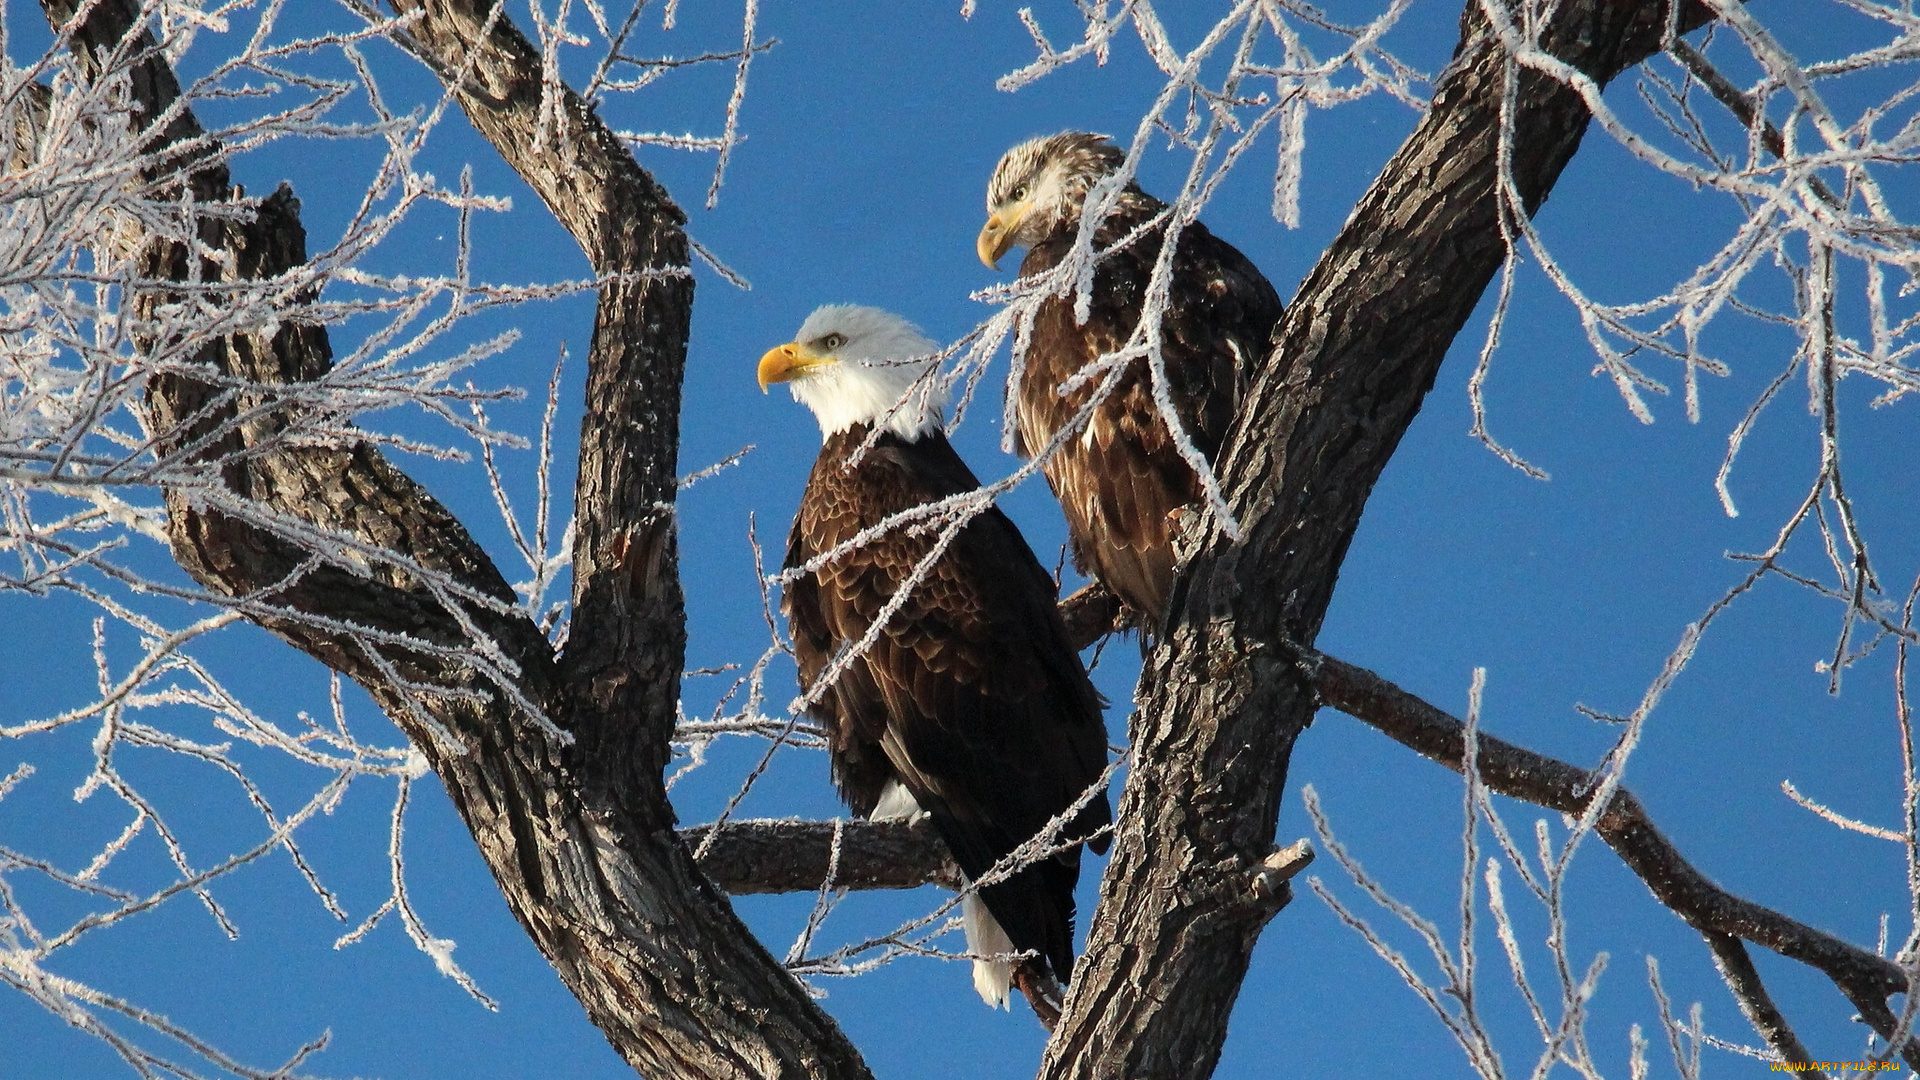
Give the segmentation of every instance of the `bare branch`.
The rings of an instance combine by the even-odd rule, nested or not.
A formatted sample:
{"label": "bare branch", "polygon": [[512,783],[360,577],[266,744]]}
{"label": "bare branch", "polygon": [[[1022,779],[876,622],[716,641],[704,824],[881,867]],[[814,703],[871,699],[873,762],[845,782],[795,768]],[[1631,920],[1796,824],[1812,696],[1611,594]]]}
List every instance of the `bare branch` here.
{"label": "bare branch", "polygon": [[[1696,869],[1659,831],[1629,790],[1617,788],[1597,821],[1596,832],[1648,886],[1658,900],[1707,937],[1719,963],[1732,965],[1726,976],[1760,1033],[1789,1060],[1806,1061],[1806,1055],[1788,1056],[1777,1040],[1792,1036],[1756,979],[1746,980],[1731,952],[1715,945],[1715,937],[1749,940],[1822,971],[1885,1039],[1894,1033],[1895,1020],[1884,1003],[1887,996],[1907,990],[1907,977],[1898,964],[1724,890]],[[1419,753],[1456,771],[1463,767],[1466,727],[1461,721],[1365,670],[1305,649],[1300,662],[1315,673],[1312,681],[1324,703],[1363,721]],[[1477,763],[1489,790],[1573,815],[1588,814],[1593,795],[1593,773],[1483,734],[1478,738]],[[1901,1053],[1911,1064],[1920,1059],[1920,1043],[1909,1039]]]}
{"label": "bare branch", "polygon": [[[1772,1000],[1744,944],[1738,937],[1709,932],[1703,935],[1713,955],[1714,962],[1747,1019],[1783,1062],[1791,1066],[1814,1061]],[[1796,1072],[1815,1072],[1819,1070],[1791,1068]]]}
{"label": "bare branch", "polygon": [[[731,894],[803,892],[821,889],[831,863],[835,822],[752,819],[728,822],[708,846],[698,865],[717,886]],[[842,836],[835,886],[851,889],[908,889],[931,883],[956,891],[962,886],[960,874],[945,846],[928,824],[856,821],[840,821]],[[682,841],[691,851],[706,843],[707,825],[681,830]]]}

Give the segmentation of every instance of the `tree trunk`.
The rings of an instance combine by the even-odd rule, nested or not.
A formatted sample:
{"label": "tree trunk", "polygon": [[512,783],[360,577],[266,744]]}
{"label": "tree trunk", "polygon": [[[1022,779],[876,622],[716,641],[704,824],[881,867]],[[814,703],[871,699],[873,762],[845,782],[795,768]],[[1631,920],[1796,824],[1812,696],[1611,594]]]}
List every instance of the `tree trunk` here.
{"label": "tree trunk", "polygon": [[[235,397],[208,380],[154,376],[148,401],[165,453],[184,448],[222,471],[227,490],[214,502],[280,516],[289,529],[264,530],[185,490],[167,493],[175,558],[210,591],[254,600],[249,617],[361,684],[431,762],[477,842],[511,909],[615,1048],[646,1077],[868,1077],[858,1053],[797,982],[748,932],[680,843],[662,783],[685,643],[672,515],[679,392],[692,296],[680,212],[579,100],[568,97],[559,142],[569,153],[535,155],[538,56],[503,19],[486,35],[473,8],[435,3],[414,27],[419,43],[440,43],[467,74],[461,98],[477,126],[537,185],[604,274],[588,373],[590,399],[578,489],[574,647],[560,660],[491,562],[457,520],[367,443],[347,449],[282,448],[238,458],[285,427],[284,412],[233,424],[246,406],[270,400],[270,386],[324,373],[332,357],[324,329],[288,321],[270,341],[236,336],[200,357],[210,370],[264,387]],[[92,74],[130,66],[142,122],[168,114],[181,93],[131,0],[100,0],[85,7],[74,46]],[[245,226],[200,219],[201,242],[235,252],[241,275],[267,279],[305,261],[297,201],[283,188]],[[291,535],[318,527],[380,552],[374,560],[321,559]],[[145,267],[158,281],[185,279],[190,252],[152,239]],[[225,166],[215,163],[186,176],[198,204],[232,201]],[[170,147],[202,135],[190,112],[181,110],[152,143]],[[56,29],[83,13],[73,0],[44,0]],[[571,734],[571,746],[555,741],[540,720]],[[217,147],[201,146],[195,160],[217,159]]]}
{"label": "tree trunk", "polygon": [[[1100,900],[1059,1028],[1047,1049],[1041,1075],[1057,1079],[1206,1077],[1215,1065],[1257,935],[1285,898],[1262,899],[1250,885],[1272,843],[1291,747],[1319,705],[1312,689],[1290,661],[1292,644],[1312,645],[1371,489],[1432,386],[1441,361],[1505,256],[1496,186],[1503,101],[1513,87],[1512,174],[1529,212],[1539,206],[1578,147],[1590,115],[1575,91],[1530,71],[1509,82],[1509,59],[1471,0],[1454,60],[1439,81],[1429,113],[1377,179],[1298,291],[1219,455],[1216,471],[1245,537],[1236,545],[1214,521],[1186,539],[1165,637],[1147,663],[1132,740],[1134,756]],[[1667,13],[1664,3],[1568,0],[1554,7],[1544,43],[1549,51],[1603,83],[1659,49]],[[1689,25],[1705,20],[1696,5],[1686,10]]]}

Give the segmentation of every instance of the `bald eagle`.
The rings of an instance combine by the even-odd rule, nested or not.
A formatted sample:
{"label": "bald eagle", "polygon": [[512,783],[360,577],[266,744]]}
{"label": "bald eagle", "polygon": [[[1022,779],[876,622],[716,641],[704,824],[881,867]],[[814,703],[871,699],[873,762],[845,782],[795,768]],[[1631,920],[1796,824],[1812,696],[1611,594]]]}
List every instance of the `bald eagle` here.
{"label": "bald eagle", "polygon": [[[1064,442],[1041,466],[1067,517],[1075,565],[1119,596],[1151,634],[1160,627],[1172,582],[1171,513],[1199,500],[1203,491],[1199,477],[1182,457],[1154,402],[1150,369],[1145,357],[1133,361],[1078,435]],[[1212,463],[1237,406],[1242,387],[1264,355],[1284,308],[1275,290],[1250,260],[1195,220],[1180,231],[1160,341],[1171,402],[1192,445]],[[1016,399],[1017,445],[1024,457],[1036,454],[1078,413],[1099,387],[1098,378],[1062,397],[1057,389],[1085,365],[1126,345],[1139,320],[1150,278],[1163,245],[1164,221],[1102,259],[1094,277],[1089,319],[1076,322],[1072,294],[1048,297],[1036,312]],[[1104,135],[1070,132],[1024,142],[1005,153],[992,174],[987,193],[988,220],[976,239],[979,258],[992,268],[1011,247],[1027,247],[1019,273],[1031,277],[1056,267],[1074,247],[1089,190],[1120,167],[1125,155]],[[1130,182],[1093,238],[1096,258],[1165,211],[1167,205]]]}
{"label": "bald eagle", "polygon": [[[871,643],[809,707],[827,732],[834,780],[850,809],[873,820],[929,817],[969,881],[976,880],[1098,784],[1108,760],[1102,706],[1056,609],[1057,588],[1009,518],[990,506],[968,522]],[[761,387],[783,381],[816,416],[825,437],[791,531],[785,567],[796,570],[902,511],[978,489],[980,484],[943,434],[943,404],[929,379],[937,346],[904,319],[872,307],[824,306],[808,316],[794,341],[768,351],[758,365]],[[1079,875],[1079,848],[1070,847],[966,896],[962,911],[969,953],[1003,959],[974,961],[974,986],[990,1005],[1003,1007],[1017,984],[1049,1027],[1073,961],[1074,888]],[[941,535],[900,527],[839,555],[788,584],[783,597],[802,687],[811,692],[835,659],[866,636],[884,607],[937,544]],[[1104,790],[1087,802],[1061,838],[1086,840],[1112,820]],[[1024,951],[1034,955],[1015,964],[1003,958]]]}

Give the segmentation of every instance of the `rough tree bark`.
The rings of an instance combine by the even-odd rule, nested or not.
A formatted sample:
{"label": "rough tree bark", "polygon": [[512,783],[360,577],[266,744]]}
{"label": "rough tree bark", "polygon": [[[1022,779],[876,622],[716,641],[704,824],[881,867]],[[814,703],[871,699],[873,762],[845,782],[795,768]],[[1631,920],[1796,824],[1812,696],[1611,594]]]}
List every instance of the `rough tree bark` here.
{"label": "rough tree bark", "polygon": [[[1597,834],[1647,886],[1658,901],[1702,934],[1735,997],[1759,1034],[1789,1063],[1815,1060],[1798,1041],[1760,979],[1744,944],[1751,941],[1823,973],[1860,1012],[1860,1017],[1884,1039],[1892,1038],[1898,1023],[1886,1000],[1906,989],[1906,976],[1896,962],[1725,890],[1700,870],[1664,835],[1629,789],[1620,787],[1597,823]],[[1458,773],[1464,767],[1465,722],[1372,672],[1307,648],[1292,658],[1322,704],[1365,723],[1417,753]],[[833,822],[750,821],[724,835],[702,863],[728,891],[815,891],[828,874]],[[950,885],[951,863],[943,848],[919,845],[901,825],[848,823],[841,826],[842,855],[834,882],[850,889],[887,889],[927,883]],[[1482,784],[1495,793],[1575,816],[1584,814],[1594,793],[1590,772],[1481,732],[1475,750]],[[1920,1040],[1909,1036],[1900,1054],[1911,1067],[1920,1068]]]}
{"label": "rough tree bark", "polygon": [[[857,1051],[738,921],[707,875],[740,892],[817,887],[826,849],[820,825],[743,822],[721,834],[701,868],[692,862],[661,787],[685,638],[673,521],[680,384],[692,298],[681,212],[571,90],[543,118],[539,56],[497,8],[481,0],[392,0],[413,21],[401,39],[453,88],[475,127],[536,190],[606,278],[596,315],[578,487],[575,610],[569,648],[558,657],[535,625],[511,609],[512,591],[459,522],[374,450],[275,449],[223,470],[229,492],[291,518],[345,532],[393,554],[376,566],[313,565],[308,552],[177,491],[168,493],[175,557],[208,588],[235,597],[271,591],[281,610],[257,621],[362,684],[432,762],[519,920],[618,1051],[648,1077],[865,1077]],[[1426,118],[1386,168],[1300,290],[1222,454],[1219,471],[1246,538],[1236,545],[1212,522],[1190,539],[1169,628],[1143,679],[1132,772],[1088,948],[1041,1070],[1046,1077],[1203,1077],[1212,1072],[1255,938],[1288,895],[1267,873],[1289,752],[1319,701],[1303,668],[1367,497],[1504,253],[1494,191],[1498,121],[1508,73],[1500,48],[1470,1],[1458,50]],[[73,41],[97,72],[116,49],[140,54],[134,86],[150,139],[209,153],[169,71],[138,26],[137,0],[42,0],[58,28],[85,14]],[[1551,51],[1603,82],[1657,50],[1668,13],[1663,0],[1562,0],[1545,39]],[[1514,172],[1531,213],[1578,147],[1589,117],[1574,93],[1525,71],[1517,79]],[[189,377],[155,377],[150,405],[178,448],[217,432],[203,458],[267,443],[284,420],[272,415],[224,430],[251,400]],[[888,888],[951,880],[950,860],[923,830],[864,826],[845,830],[843,883]],[[238,337],[200,358],[212,370],[262,386],[316,377],[330,361],[325,330],[288,322],[271,341]],[[295,200],[282,190],[247,225],[201,223],[201,242],[236,253],[240,274],[270,278],[305,259]],[[504,698],[436,695],[433,686],[489,691],[502,676],[575,741],[562,747]],[[1737,979],[1747,939],[1766,927],[1699,924]],[[205,165],[191,179],[200,202],[232,200],[224,167]],[[1885,1013],[1883,960],[1852,971],[1861,996]],[[460,655],[477,631],[505,658],[489,676]],[[163,276],[185,277],[187,252],[156,241],[150,267]],[[459,596],[429,587],[411,567],[442,571],[465,585]],[[1094,594],[1069,609],[1090,627],[1112,621]],[[435,740],[433,724],[453,733],[457,752]],[[770,842],[785,859],[755,858]]]}
{"label": "rough tree bark", "polygon": [[[208,589],[234,597],[269,594],[281,613],[256,615],[256,621],[361,684],[429,759],[484,855],[511,909],[616,1049],[645,1076],[865,1078],[868,1070],[834,1023],[746,930],[679,841],[660,776],[675,715],[684,634],[673,525],[680,382],[692,295],[680,212],[579,100],[569,98],[556,131],[571,158],[545,155],[543,195],[610,281],[602,288],[589,362],[589,405],[578,486],[574,647],[559,659],[537,626],[512,608],[513,591],[457,520],[367,443],[348,449],[281,449],[241,458],[221,475],[231,494],[291,519],[345,533],[394,556],[373,566],[317,565],[302,547],[170,490],[169,529],[176,560]],[[525,167],[538,130],[538,55],[504,22],[485,35],[476,8],[433,4],[414,26],[419,41],[439,44],[466,78],[461,103],[512,162]],[[44,0],[48,16],[93,73],[132,65],[138,127],[156,149],[177,146],[189,161],[213,153],[131,0]],[[151,380],[149,406],[171,452],[233,427],[194,454],[210,462],[267,442],[286,420],[271,413],[235,427],[228,422],[261,395],[228,395],[211,380],[162,375]],[[198,358],[212,371],[265,387],[319,375],[331,360],[325,329],[289,321],[270,341],[237,336]],[[296,200],[282,188],[247,225],[196,222],[202,243],[234,253],[240,275],[268,278],[305,260]],[[493,644],[521,693],[575,740],[559,746],[464,658],[472,627]],[[190,269],[183,246],[154,239],[146,263],[156,278],[182,280]],[[233,201],[225,167],[205,165],[189,177],[196,203]],[[409,572],[412,565],[452,575],[472,592],[452,597]],[[460,744],[450,749],[433,732],[435,722]],[[476,690],[483,696],[448,696],[433,688]]]}
{"label": "rough tree bark", "polygon": [[[1381,173],[1297,293],[1221,450],[1216,472],[1245,538],[1236,544],[1214,520],[1188,542],[1163,641],[1148,661],[1132,736],[1133,757],[1101,898],[1041,1075],[1057,1079],[1206,1077],[1214,1067],[1257,934],[1278,907],[1255,898],[1248,880],[1272,846],[1290,749],[1318,706],[1311,687],[1287,659],[1286,645],[1313,643],[1368,495],[1433,383],[1438,366],[1505,255],[1495,184],[1508,60],[1477,5],[1469,1],[1455,58],[1438,83],[1428,115]],[[1571,0],[1553,6],[1542,45],[1602,83],[1659,49],[1669,10],[1665,3]],[[1573,90],[1523,70],[1513,102],[1512,173],[1529,213],[1539,206],[1578,147],[1591,116]]]}
{"label": "rough tree bark", "polygon": [[[727,822],[698,863],[715,884],[731,895],[819,891],[827,881],[829,869],[833,870],[832,885],[856,890],[909,889],[931,884],[958,891],[963,878],[948,849],[928,823],[844,821],[839,823],[776,819],[747,819]],[[697,826],[680,831],[688,848],[698,850],[707,839],[711,826]],[[837,833],[840,850],[836,867],[832,854]]]}

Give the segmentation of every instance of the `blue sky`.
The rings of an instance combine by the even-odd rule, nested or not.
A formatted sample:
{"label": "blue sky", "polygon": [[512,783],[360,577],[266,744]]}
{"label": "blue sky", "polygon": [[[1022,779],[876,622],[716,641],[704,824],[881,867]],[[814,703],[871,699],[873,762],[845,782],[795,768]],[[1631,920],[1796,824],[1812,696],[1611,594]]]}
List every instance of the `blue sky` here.
{"label": "blue sky", "polygon": [[[1746,571],[1725,553],[1762,549],[1813,476],[1818,450],[1799,382],[1762,418],[1733,476],[1741,516],[1724,515],[1712,486],[1731,428],[1791,355],[1791,337],[1747,322],[1708,337],[1733,374],[1706,382],[1697,425],[1673,398],[1655,399],[1656,424],[1638,423],[1594,365],[1571,308],[1537,272],[1524,272],[1487,393],[1494,432],[1553,478],[1530,480],[1472,441],[1466,389],[1487,311],[1464,333],[1376,491],[1349,556],[1319,645],[1460,713],[1474,667],[1488,669],[1485,726],[1523,745],[1583,764],[1597,760],[1614,733],[1574,710],[1630,711],[1689,622]],[[760,32],[781,42],[753,65],[738,148],[716,210],[700,209],[713,159],[648,150],[640,156],[689,211],[692,234],[753,283],[750,292],[700,277],[683,412],[683,473],[754,444],[744,463],[690,490],[681,507],[692,668],[753,659],[766,641],[745,533],[750,512],[775,560],[819,439],[811,416],[782,393],[758,394],[753,362],[819,303],[854,302],[893,308],[949,341],[988,314],[968,293],[1000,279],[973,256],[987,173],[1007,145],[1068,127],[1128,134],[1160,84],[1129,37],[1105,67],[1076,66],[1011,95],[993,83],[1033,55],[1012,8],[989,0],[967,21],[949,4],[768,4]],[[444,797],[430,781],[417,791],[407,830],[409,888],[425,922],[501,1007],[489,1013],[436,972],[391,919],[353,948],[330,948],[341,931],[278,855],[218,886],[242,933],[229,942],[191,900],[172,903],[75,948],[62,970],[164,1013],[249,1063],[271,1066],[323,1029],[334,1041],[309,1067],[324,1076],[630,1077],[512,920]],[[1654,715],[1626,778],[1666,833],[1708,874],[1739,893],[1869,947],[1885,911],[1897,945],[1907,905],[1899,847],[1825,826],[1779,793],[1783,778],[1846,813],[1894,827],[1901,793],[1888,650],[1855,665],[1837,696],[1814,665],[1831,652],[1839,608],[1775,580],[1737,604]],[[1304,889],[1261,940],[1217,1076],[1417,1067],[1420,1075],[1469,1075],[1446,1032],[1355,935]],[[1297,790],[1311,782],[1347,846],[1390,888],[1454,934],[1460,855],[1458,778],[1337,713],[1323,712],[1297,745],[1278,840],[1310,835]],[[1548,242],[1592,295],[1617,302],[1659,293],[1708,254],[1736,220],[1727,205],[1641,165],[1594,132],[1537,219]],[[1655,1075],[1669,1075],[1644,959],[1655,955],[1676,1003],[1703,1002],[1709,1032],[1753,1042],[1700,943],[1596,842],[1577,860],[1570,910],[1575,961],[1610,953],[1589,1032],[1603,1067],[1624,1076],[1629,1023],[1655,1041]],[[824,1002],[882,1077],[1028,1076],[1043,1043],[1032,1017],[985,1010],[960,965],[906,960],[863,979],[823,981]],[[1202,217],[1290,294],[1417,115],[1379,97],[1309,118],[1302,226],[1286,230],[1269,215],[1271,153],[1257,150]],[[1901,596],[1918,563],[1912,407],[1865,408],[1876,387],[1843,383],[1848,476],[1889,590]],[[470,163],[478,191],[513,197],[514,211],[476,222],[476,273],[518,283],[581,276],[584,261],[538,202],[456,118],[435,136],[432,167],[445,180]],[[124,822],[116,806],[68,798],[87,770],[89,731],[0,746],[0,773],[27,759],[42,771],[0,805],[0,843],[71,861]],[[0,636],[0,724],[56,712],[91,693],[87,611],[75,603],[3,596],[0,613],[32,631]],[[568,484],[591,302],[578,298],[487,317],[470,336],[516,325],[525,337],[474,376],[482,384],[531,387],[535,399],[501,410],[522,431],[537,422],[539,391],[563,342],[571,351],[561,429],[562,487]],[[306,852],[357,921],[385,899],[387,785],[365,782],[303,836]],[[254,191],[290,179],[316,239],[336,235],[373,160],[354,146],[286,142],[240,159],[234,176]],[[116,1059],[16,994],[0,994],[0,1079],[126,1075]],[[208,659],[261,710],[324,710],[326,673],[258,631],[234,631],[209,644]],[[233,792],[177,761],[134,763],[208,859],[258,834]],[[1855,1058],[1864,1033],[1823,977],[1764,954],[1760,970],[1816,1055]],[[621,129],[716,131],[730,72],[694,70],[607,110]],[[820,755],[786,752],[742,808],[747,815],[839,814]],[[410,459],[406,468],[458,511],[503,563],[510,551],[477,468]],[[1482,934],[1487,1007],[1510,1067],[1524,1072],[1538,1046],[1489,935]],[[1414,66],[1437,72],[1454,45],[1459,6],[1420,0],[1389,43]],[[663,37],[650,15],[641,51],[688,53],[737,43],[737,9],[697,4]],[[383,269],[444,270],[452,261],[451,215],[427,210],[377,256]],[[933,906],[927,893],[853,896],[827,922],[826,937],[855,941]],[[675,791],[683,822],[711,818],[760,747],[740,742]],[[803,923],[811,897],[743,898],[738,908],[778,956]],[[1005,505],[1047,563],[1064,535],[1045,487],[1029,485]],[[993,390],[956,438],[983,477],[1014,467],[1000,452]],[[1138,663],[1124,643],[1107,649],[1097,672],[1119,740]],[[1824,54],[1864,29],[1839,17],[1779,27],[1791,48]],[[1420,948],[1323,858],[1312,870],[1412,956]],[[371,49],[391,91],[421,98],[428,84],[390,49]],[[1150,191],[1175,187],[1183,162],[1159,149],[1142,171]],[[10,4],[14,49],[37,48],[32,5]],[[296,801],[302,776],[262,761],[269,790]],[[158,846],[135,846],[124,871],[135,878],[162,870]],[[1543,920],[1521,910],[1535,972],[1544,976]],[[1073,36],[1070,7],[1040,9],[1057,41]],[[356,691],[349,715],[368,732],[384,722]],[[689,712],[712,702],[712,679],[688,681]],[[67,900],[24,883],[22,895],[52,911]],[[1756,15],[1787,23],[1792,6],[1756,0]],[[1095,860],[1082,888],[1082,923],[1093,909]],[[1742,1076],[1758,1067],[1727,1058],[1710,1072]],[[770,698],[791,695],[791,668],[778,669]],[[1503,803],[1517,829],[1542,815]],[[1819,572],[1815,549],[1800,546],[1796,566]],[[1780,286],[1755,283],[1755,297],[1779,303]],[[1355,1],[1331,10],[1352,20],[1371,10]],[[1631,107],[1630,78],[1611,97]],[[526,478],[532,457],[505,459]]]}

